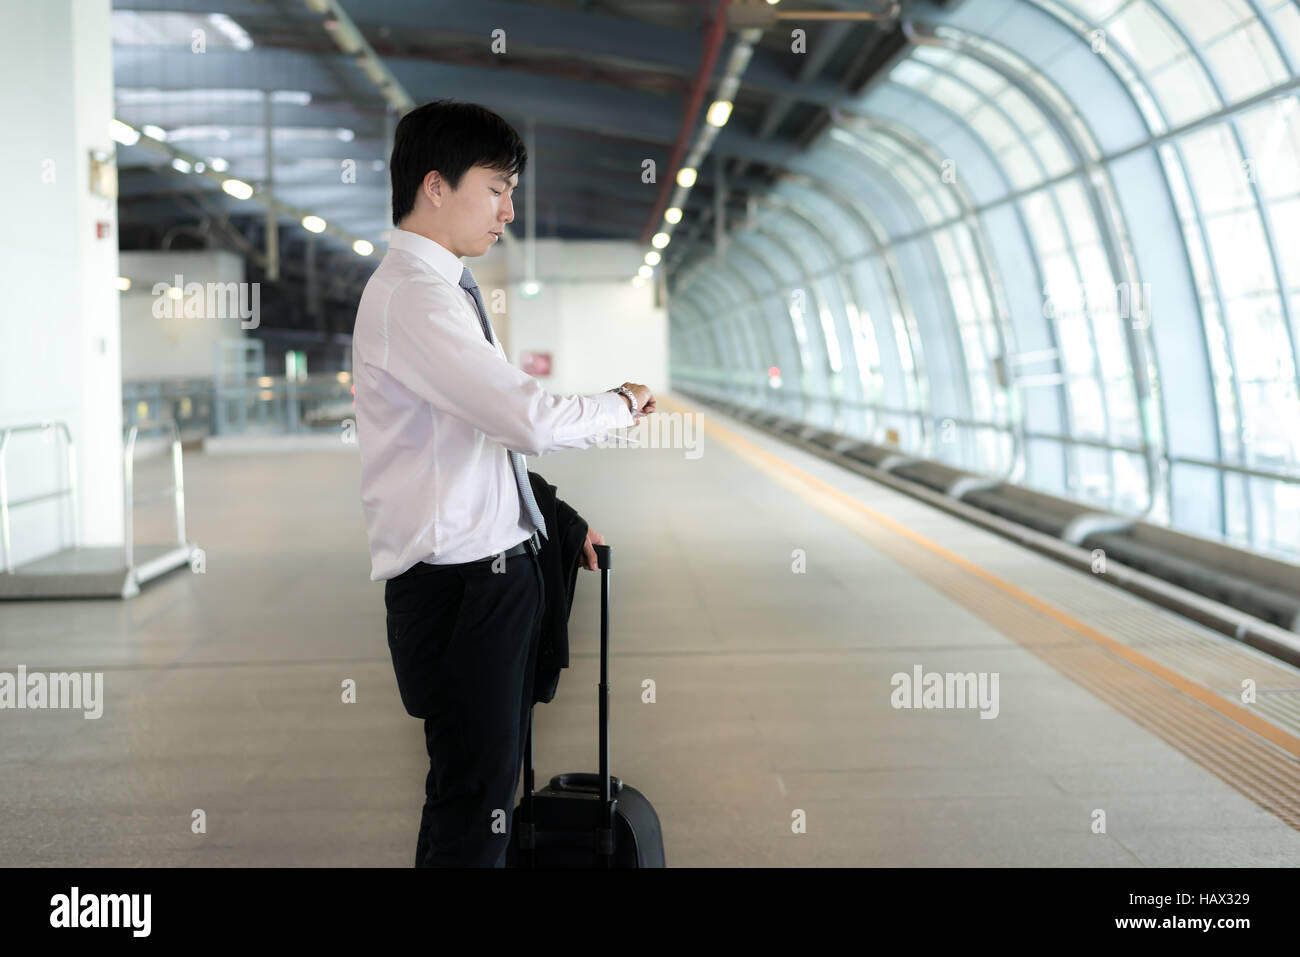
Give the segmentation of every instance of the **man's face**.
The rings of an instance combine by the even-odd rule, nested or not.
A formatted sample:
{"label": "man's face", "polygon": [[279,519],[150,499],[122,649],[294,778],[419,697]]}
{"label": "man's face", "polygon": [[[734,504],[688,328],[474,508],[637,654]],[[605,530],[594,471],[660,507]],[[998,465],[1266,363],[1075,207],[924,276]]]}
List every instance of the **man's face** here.
{"label": "man's face", "polygon": [[507,177],[505,173],[482,166],[474,166],[465,173],[458,188],[454,192],[444,188],[442,193],[444,221],[450,224],[450,239],[458,256],[476,257],[484,255],[490,247],[499,241],[504,227],[514,219],[512,195],[518,180],[517,174]]}

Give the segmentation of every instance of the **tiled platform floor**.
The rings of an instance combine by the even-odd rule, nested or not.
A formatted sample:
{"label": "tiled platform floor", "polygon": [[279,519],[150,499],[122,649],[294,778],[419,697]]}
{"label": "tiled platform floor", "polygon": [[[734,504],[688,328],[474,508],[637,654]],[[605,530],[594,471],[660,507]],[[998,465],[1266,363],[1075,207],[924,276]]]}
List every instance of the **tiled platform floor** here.
{"label": "tiled platform floor", "polygon": [[[702,456],[665,448],[589,449],[530,460],[614,547],[613,770],[652,799],[662,819],[669,866],[1146,865],[1294,865],[1300,862],[1300,834],[898,565],[705,431]],[[0,669],[104,671],[107,692],[103,719],[86,721],[79,712],[0,711],[0,865],[410,866],[427,768],[421,726],[401,708],[386,645],[381,584],[371,582],[358,496],[356,455],[347,451],[187,457],[190,535],[206,552],[206,573],[177,572],[128,601],[0,604]],[[1088,596],[1070,613],[1132,600],[934,510],[707,411],[710,419],[951,547],[1046,591]],[[537,709],[538,776],[595,768],[598,577],[584,570],[570,623],[574,656],[555,701]],[[918,664],[928,671],[999,672],[1000,713],[983,721],[974,710],[896,710],[889,678]],[[340,703],[340,682],[357,681],[357,703]],[[194,808],[207,812],[207,834],[190,833]],[[1106,811],[1107,833],[1091,829],[1096,808]],[[806,573],[791,571],[796,548],[806,554]],[[644,680],[654,681],[656,702],[641,702]],[[806,833],[792,832],[793,815],[806,814]],[[155,535],[165,534],[167,508],[160,506]],[[142,514],[137,539],[148,540],[150,519]]]}

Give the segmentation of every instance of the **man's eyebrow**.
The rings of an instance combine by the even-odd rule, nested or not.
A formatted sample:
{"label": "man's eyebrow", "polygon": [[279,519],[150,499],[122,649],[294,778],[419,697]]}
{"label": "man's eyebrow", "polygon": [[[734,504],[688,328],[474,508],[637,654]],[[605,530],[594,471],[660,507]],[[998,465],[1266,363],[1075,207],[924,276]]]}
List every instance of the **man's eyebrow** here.
{"label": "man's eyebrow", "polygon": [[[500,172],[497,172],[493,178],[506,184],[507,185],[511,185],[507,176]],[[516,188],[518,183],[516,183],[512,188]]]}

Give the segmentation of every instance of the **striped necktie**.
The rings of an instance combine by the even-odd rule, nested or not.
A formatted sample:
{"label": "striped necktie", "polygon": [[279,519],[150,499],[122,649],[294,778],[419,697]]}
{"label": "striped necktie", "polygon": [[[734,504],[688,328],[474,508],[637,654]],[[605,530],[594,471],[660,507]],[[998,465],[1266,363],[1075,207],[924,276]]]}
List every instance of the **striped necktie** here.
{"label": "striped necktie", "polygon": [[[512,465],[522,502],[529,516],[542,537],[547,538],[545,525],[529,481],[523,455],[513,450],[507,450]],[[460,281],[460,286],[469,292],[473,299],[485,336],[492,345],[496,346],[496,341],[486,313],[480,290],[469,267],[465,266]]]}

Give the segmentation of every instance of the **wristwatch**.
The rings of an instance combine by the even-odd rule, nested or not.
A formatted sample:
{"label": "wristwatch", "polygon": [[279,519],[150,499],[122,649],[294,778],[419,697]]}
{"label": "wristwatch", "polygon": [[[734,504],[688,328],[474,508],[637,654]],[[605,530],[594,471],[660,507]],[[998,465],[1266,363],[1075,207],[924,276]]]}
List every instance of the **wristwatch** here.
{"label": "wristwatch", "polygon": [[635,394],[630,389],[625,386],[621,386],[608,390],[611,392],[616,392],[627,396],[631,406],[631,410],[634,415],[638,413],[638,408]]}

